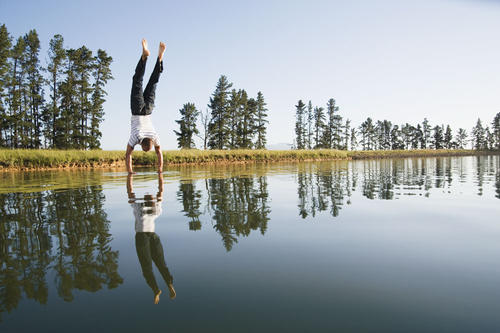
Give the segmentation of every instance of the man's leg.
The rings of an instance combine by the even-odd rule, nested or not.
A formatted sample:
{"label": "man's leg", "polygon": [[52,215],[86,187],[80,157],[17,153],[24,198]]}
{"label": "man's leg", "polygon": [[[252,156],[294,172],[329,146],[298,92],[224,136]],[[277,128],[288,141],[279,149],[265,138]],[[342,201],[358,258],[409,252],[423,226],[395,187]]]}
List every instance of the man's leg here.
{"label": "man's leg", "polygon": [[150,240],[151,252],[151,256],[153,261],[157,267],[161,274],[167,284],[172,284],[173,278],[169,271],[164,258],[164,253],[162,245],[159,237],[157,234],[153,234]]}
{"label": "man's leg", "polygon": [[155,295],[159,293],[159,289],[155,278],[153,273],[152,264],[151,249],[150,245],[151,237],[151,233],[139,232],[135,234],[135,241],[137,254],[141,267],[142,272],[145,279],[147,283],[153,291]]}
{"label": "man's leg", "polygon": [[133,115],[138,115],[143,114],[144,105],[145,105],[142,86],[143,84],[143,78],[145,70],[146,61],[150,53],[147,47],[147,43],[144,38],[142,41],[143,52],[139,61],[136,67],[135,72],[133,79],[131,94],[131,110]]}
{"label": "man's leg", "polygon": [[159,236],[155,235],[151,239],[150,243],[151,247],[151,251],[152,259],[155,264],[160,272],[168,287],[169,293],[171,299],[176,299],[176,292],[173,285],[173,278],[168,269],[165,262],[163,248]]}
{"label": "man's leg", "polygon": [[163,55],[165,51],[166,45],[161,41],[159,49],[159,53],[155,67],[153,71],[146,87],[143,94],[144,98],[145,105],[144,110],[145,110],[144,114],[151,114],[154,107],[155,95],[156,87],[159,80],[160,74],[163,70]]}

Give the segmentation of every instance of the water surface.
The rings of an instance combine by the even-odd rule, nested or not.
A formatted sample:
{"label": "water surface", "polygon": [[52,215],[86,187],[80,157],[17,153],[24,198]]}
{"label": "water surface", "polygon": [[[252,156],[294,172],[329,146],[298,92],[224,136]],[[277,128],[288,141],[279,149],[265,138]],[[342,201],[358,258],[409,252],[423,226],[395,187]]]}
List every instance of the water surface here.
{"label": "water surface", "polygon": [[[0,332],[114,331],[133,332],[149,329],[176,332],[274,332],[423,331],[491,332],[500,330],[500,164],[500,156],[285,163],[170,168],[160,178],[153,170],[144,169],[130,179],[125,172],[104,170],[0,173]],[[154,304],[160,289],[159,303]]]}

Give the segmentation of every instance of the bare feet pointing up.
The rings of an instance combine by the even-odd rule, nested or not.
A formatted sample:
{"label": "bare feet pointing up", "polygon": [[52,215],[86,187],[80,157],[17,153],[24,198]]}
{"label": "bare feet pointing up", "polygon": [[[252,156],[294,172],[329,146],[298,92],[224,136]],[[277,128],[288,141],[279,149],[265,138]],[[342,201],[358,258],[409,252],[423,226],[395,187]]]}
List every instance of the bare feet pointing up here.
{"label": "bare feet pointing up", "polygon": [[142,55],[142,59],[143,61],[147,59],[147,58],[150,54],[150,51],[148,49],[147,41],[146,39],[142,39],[142,46],[143,50]]}
{"label": "bare feet pointing up", "polygon": [[161,62],[163,58],[163,57],[166,47],[165,43],[161,42],[160,41],[159,52],[158,57]]}

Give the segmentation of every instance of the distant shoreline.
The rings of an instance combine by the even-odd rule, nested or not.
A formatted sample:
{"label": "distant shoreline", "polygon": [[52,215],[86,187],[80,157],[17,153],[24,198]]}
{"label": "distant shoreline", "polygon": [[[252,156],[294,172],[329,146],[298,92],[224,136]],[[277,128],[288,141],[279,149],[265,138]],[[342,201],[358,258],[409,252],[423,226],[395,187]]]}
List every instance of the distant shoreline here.
{"label": "distant shoreline", "polygon": [[[337,160],[348,160],[394,158],[454,156],[500,155],[500,151],[455,150],[451,149],[431,150],[414,150],[358,151],[327,150],[325,149],[313,150],[194,150],[181,150],[163,151],[165,166],[172,165],[232,164],[262,162],[291,162]],[[74,150],[54,150],[0,149],[0,171],[20,171],[70,169],[125,168],[125,151],[114,151],[94,150],[90,151]],[[156,162],[156,157],[154,153],[134,152],[133,157],[134,166],[154,166]]]}

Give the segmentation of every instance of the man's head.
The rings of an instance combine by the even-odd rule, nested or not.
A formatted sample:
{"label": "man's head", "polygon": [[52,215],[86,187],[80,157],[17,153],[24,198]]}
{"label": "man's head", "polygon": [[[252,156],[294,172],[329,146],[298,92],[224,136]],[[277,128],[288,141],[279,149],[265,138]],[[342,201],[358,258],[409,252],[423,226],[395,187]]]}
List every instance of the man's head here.
{"label": "man's head", "polygon": [[145,195],[144,196],[144,206],[147,207],[154,207],[154,200],[155,202],[153,195],[147,194]]}
{"label": "man's head", "polygon": [[143,151],[147,152],[151,150],[153,146],[153,142],[152,139],[148,138],[144,138],[141,142],[141,146]]}

